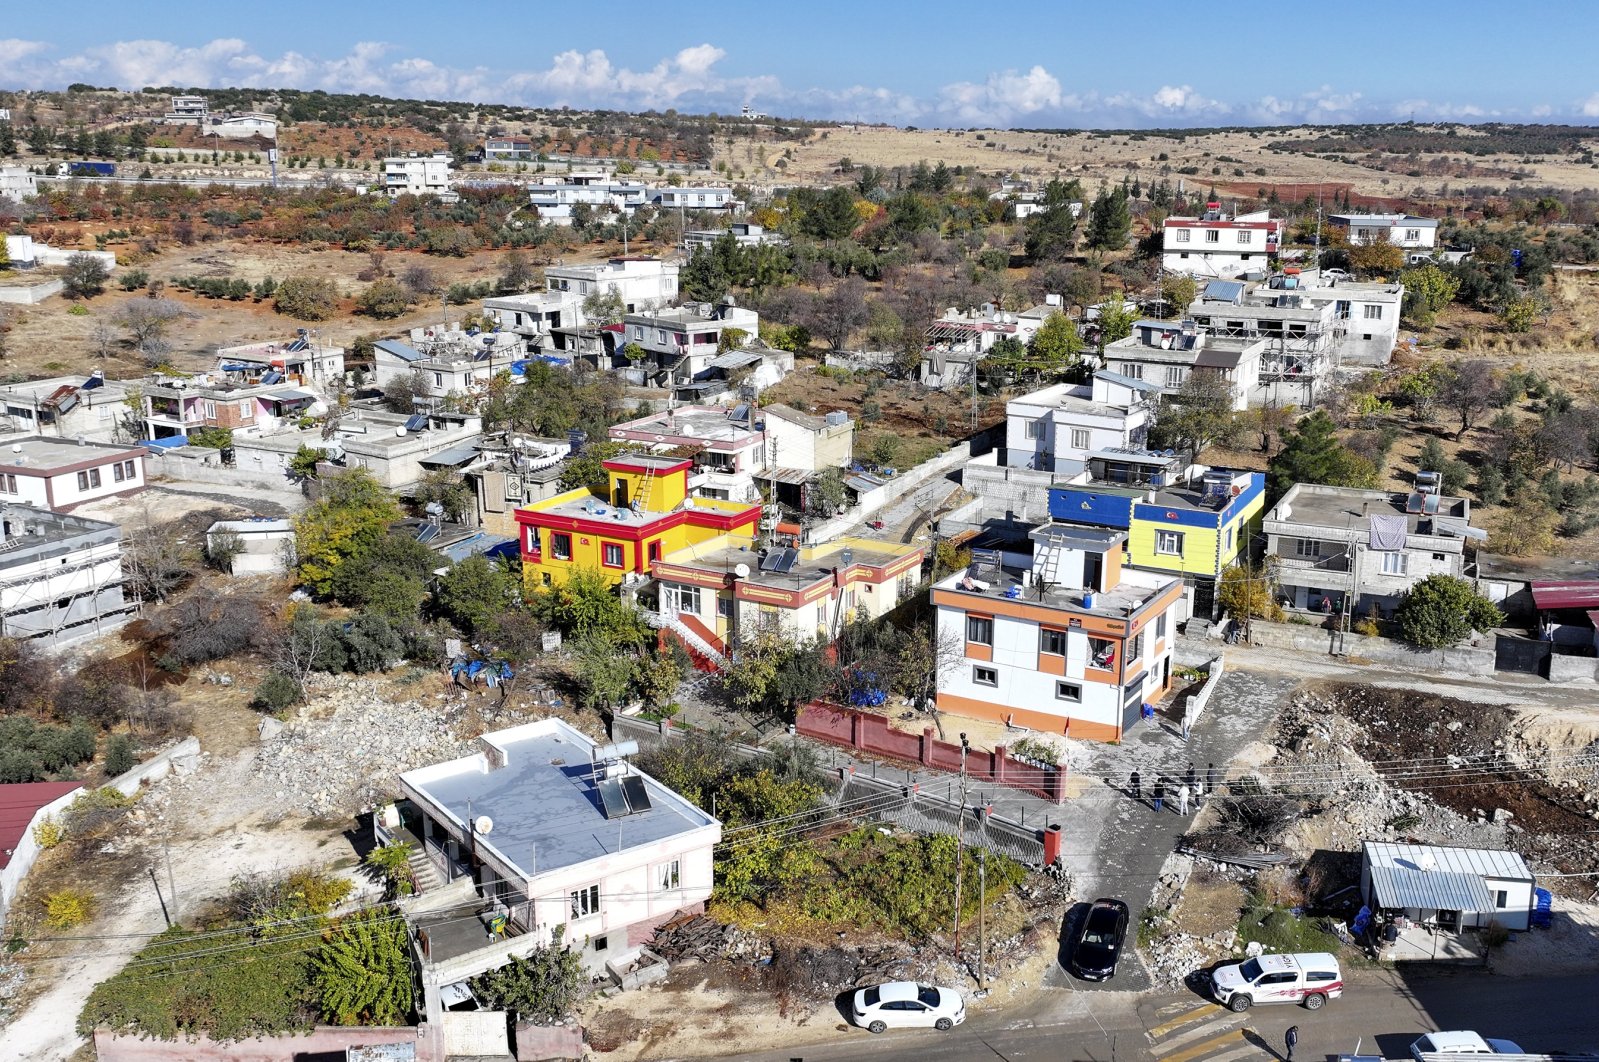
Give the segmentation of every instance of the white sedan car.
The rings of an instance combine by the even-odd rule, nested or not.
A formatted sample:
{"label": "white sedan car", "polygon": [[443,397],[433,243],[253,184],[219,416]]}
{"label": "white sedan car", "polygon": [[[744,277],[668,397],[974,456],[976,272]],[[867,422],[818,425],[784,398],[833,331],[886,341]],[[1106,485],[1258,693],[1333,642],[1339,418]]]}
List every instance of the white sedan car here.
{"label": "white sedan car", "polygon": [[912,982],[893,982],[859,990],[855,993],[852,1003],[852,1013],[855,1023],[873,1033],[881,1033],[891,1028],[930,1027],[946,1031],[965,1021],[964,1001],[954,989],[922,985]]}
{"label": "white sedan car", "polygon": [[1421,1062],[1429,1055],[1446,1054],[1454,1056],[1465,1055],[1522,1054],[1521,1048],[1513,1042],[1500,1039],[1486,1039],[1472,1031],[1433,1032],[1423,1036],[1412,1044],[1410,1050],[1413,1058]]}

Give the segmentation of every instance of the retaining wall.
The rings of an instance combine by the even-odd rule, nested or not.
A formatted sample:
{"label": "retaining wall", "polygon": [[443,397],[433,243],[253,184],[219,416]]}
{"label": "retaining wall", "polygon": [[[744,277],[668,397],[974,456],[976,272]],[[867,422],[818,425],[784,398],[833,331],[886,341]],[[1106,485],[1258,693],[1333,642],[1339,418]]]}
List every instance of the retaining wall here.
{"label": "retaining wall", "polygon": [[80,787],[43,806],[33,815],[11,854],[10,860],[0,872],[0,920],[4,916],[20,885],[39,855],[40,847],[33,835],[34,827],[55,818],[85,791]]}
{"label": "retaining wall", "polygon": [[1567,655],[1553,652],[1548,658],[1550,682],[1575,682],[1599,680],[1599,661],[1592,657]]}
{"label": "retaining wall", "polygon": [[202,1036],[172,1041],[121,1035],[102,1029],[96,1031],[93,1038],[97,1062],[301,1062],[306,1059],[343,1058],[349,1047],[387,1044],[416,1043],[418,1062],[443,1062],[429,1051],[425,1027],[379,1027],[365,1028],[319,1027],[306,1035],[251,1039],[235,1042],[221,1042]]}
{"label": "retaining wall", "polygon": [[29,285],[21,285],[0,287],[0,303],[23,305],[36,305],[64,291],[64,282],[58,278]]}
{"label": "retaining wall", "polygon": [[1476,677],[1492,677],[1495,673],[1495,651],[1490,647],[1459,646],[1440,650],[1421,649],[1399,641],[1350,633],[1340,635],[1318,626],[1252,620],[1249,625],[1250,644],[1261,647],[1358,657],[1387,665],[1436,672],[1470,675]]}
{"label": "retaining wall", "polygon": [[197,737],[190,736],[169,749],[106,783],[126,796],[132,796],[146,783],[152,784],[161,780],[174,771],[180,774],[186,774],[197,768],[201,747]]}
{"label": "retaining wall", "polygon": [[281,491],[287,499],[302,496],[301,488],[281,475],[204,464],[200,462],[174,456],[160,457],[149,456],[145,460],[146,477],[177,482],[189,482],[233,486],[242,486]]}

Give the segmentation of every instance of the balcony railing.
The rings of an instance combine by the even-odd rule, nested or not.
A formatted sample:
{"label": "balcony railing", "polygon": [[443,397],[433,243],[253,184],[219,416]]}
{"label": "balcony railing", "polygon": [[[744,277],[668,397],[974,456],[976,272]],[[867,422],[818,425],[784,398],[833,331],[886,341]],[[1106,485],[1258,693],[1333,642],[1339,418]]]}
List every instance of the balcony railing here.
{"label": "balcony railing", "polygon": [[1276,561],[1282,568],[1307,569],[1334,572],[1346,572],[1350,570],[1350,559],[1346,553],[1334,556],[1320,557],[1279,556]]}

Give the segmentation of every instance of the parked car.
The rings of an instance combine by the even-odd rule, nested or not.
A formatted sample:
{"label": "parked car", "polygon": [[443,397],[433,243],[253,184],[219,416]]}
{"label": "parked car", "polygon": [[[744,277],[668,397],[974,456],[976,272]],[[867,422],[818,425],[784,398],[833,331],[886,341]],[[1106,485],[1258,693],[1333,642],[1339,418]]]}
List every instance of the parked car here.
{"label": "parked car", "polygon": [[947,1031],[965,1020],[964,1001],[955,989],[922,985],[912,982],[893,982],[856,991],[852,1001],[852,1017],[856,1024],[875,1034],[891,1028],[929,1027]]}
{"label": "parked car", "polygon": [[1338,282],[1344,282],[1352,279],[1352,275],[1343,269],[1335,268],[1321,270],[1321,276],[1323,280]]}
{"label": "parked car", "polygon": [[1464,1055],[1523,1054],[1522,1048],[1513,1042],[1501,1039],[1487,1039],[1472,1031],[1448,1031],[1423,1035],[1410,1046],[1410,1053],[1417,1062],[1423,1062],[1424,1056],[1432,1054]]}
{"label": "parked car", "polygon": [[1319,1009],[1327,1000],[1341,996],[1343,985],[1341,969],[1335,957],[1328,953],[1263,954],[1240,963],[1218,967],[1211,976],[1213,994],[1217,1001],[1236,1012],[1243,1012],[1256,1003],[1302,1003],[1307,1009]]}
{"label": "parked car", "polygon": [[1084,980],[1105,980],[1114,976],[1123,945],[1129,918],[1129,906],[1119,899],[1102,898],[1095,901],[1084,918],[1074,946],[1071,961],[1073,973]]}

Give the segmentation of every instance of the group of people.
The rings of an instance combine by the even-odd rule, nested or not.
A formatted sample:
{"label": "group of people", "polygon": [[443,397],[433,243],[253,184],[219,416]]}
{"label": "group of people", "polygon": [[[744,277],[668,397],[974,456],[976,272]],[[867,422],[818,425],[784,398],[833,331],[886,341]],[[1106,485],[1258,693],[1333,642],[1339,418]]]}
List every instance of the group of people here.
{"label": "group of people", "polygon": [[[1220,780],[1215,763],[1210,763],[1202,776],[1193,763],[1189,762],[1185,776],[1179,779],[1158,773],[1148,792],[1153,810],[1163,812],[1168,796],[1175,801],[1177,813],[1184,816],[1197,811],[1207,793],[1214,795]],[[1145,799],[1142,774],[1135,768],[1130,774],[1128,790],[1133,798],[1141,802]]]}

